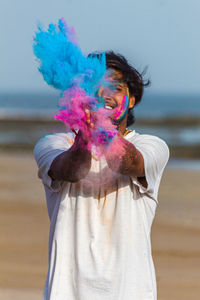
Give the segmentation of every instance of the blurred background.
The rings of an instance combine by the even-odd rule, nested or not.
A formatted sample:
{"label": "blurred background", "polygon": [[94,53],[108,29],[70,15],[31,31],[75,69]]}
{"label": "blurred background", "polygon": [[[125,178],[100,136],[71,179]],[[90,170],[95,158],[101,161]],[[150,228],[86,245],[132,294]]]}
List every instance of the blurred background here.
{"label": "blurred background", "polygon": [[200,176],[200,33],[200,2],[196,0],[167,0],[153,0],[149,1],[123,0],[96,1],[88,0],[44,0],[24,1],[0,0],[0,34],[1,38],[0,73],[0,170],[1,174],[0,189],[0,298],[5,299],[32,299],[41,299],[46,277],[48,264],[48,235],[49,225],[43,188],[37,176],[37,167],[32,154],[33,147],[39,138],[49,133],[63,131],[64,127],[52,117],[58,111],[59,92],[47,85],[38,71],[38,63],[33,54],[32,45],[37,23],[41,22],[47,29],[48,23],[55,23],[60,17],[64,17],[68,24],[75,27],[81,49],[86,53],[97,50],[112,50],[125,56],[140,73],[147,67],[145,79],[151,79],[151,86],[145,89],[143,100],[135,109],[136,121],[132,128],[139,132],[158,136],[166,141],[170,149],[170,159],[162,179],[159,195],[159,203],[152,229],[152,248],[157,277],[158,293],[158,300],[198,300],[200,293],[200,252],[200,223],[199,214],[200,190],[199,186]]}

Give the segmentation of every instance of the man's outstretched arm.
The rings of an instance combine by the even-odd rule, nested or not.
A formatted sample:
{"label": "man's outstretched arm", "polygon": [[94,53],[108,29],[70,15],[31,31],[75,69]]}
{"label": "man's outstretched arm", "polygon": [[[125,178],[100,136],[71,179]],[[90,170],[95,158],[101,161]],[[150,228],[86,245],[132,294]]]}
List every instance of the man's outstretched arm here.
{"label": "man's outstretched arm", "polygon": [[111,169],[115,172],[121,173],[121,174],[129,176],[134,176],[138,177],[138,179],[144,187],[147,187],[147,182],[145,176],[144,160],[142,155],[133,144],[124,139],[122,135],[118,134],[117,136],[109,147],[109,148],[105,156],[109,167]]}

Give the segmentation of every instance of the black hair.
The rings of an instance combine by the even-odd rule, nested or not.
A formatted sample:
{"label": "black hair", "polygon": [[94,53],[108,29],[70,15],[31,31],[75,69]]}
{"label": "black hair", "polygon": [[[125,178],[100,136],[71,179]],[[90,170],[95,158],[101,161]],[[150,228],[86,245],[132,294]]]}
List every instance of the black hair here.
{"label": "black hair", "polygon": [[[129,91],[130,96],[134,96],[135,98],[135,105],[136,105],[141,101],[145,87],[150,85],[150,80],[145,81],[143,80],[143,76],[146,72],[146,68],[142,73],[140,73],[132,66],[128,62],[126,58],[120,54],[117,53],[117,54],[112,51],[107,51],[106,53],[105,51],[106,59],[106,65],[107,69],[111,68],[116,70],[120,72],[122,76],[122,81],[127,84]],[[127,126],[131,126],[135,121],[134,113],[133,108],[128,110]],[[96,55],[98,56],[102,54],[98,52],[94,53],[96,52],[89,54],[90,57]]]}
{"label": "black hair", "polygon": [[[150,85],[150,80],[144,81],[142,76],[146,73],[146,69],[141,73],[138,72],[134,67],[129,64],[125,57],[120,54],[117,54],[112,51],[107,51],[109,52],[105,52],[106,58],[106,64],[107,68],[111,68],[121,72],[122,77],[122,81],[126,83],[128,87],[130,96],[134,96],[135,98],[135,105],[136,105],[141,101],[145,87]],[[128,110],[127,126],[134,124],[135,120],[133,109],[133,108]]]}

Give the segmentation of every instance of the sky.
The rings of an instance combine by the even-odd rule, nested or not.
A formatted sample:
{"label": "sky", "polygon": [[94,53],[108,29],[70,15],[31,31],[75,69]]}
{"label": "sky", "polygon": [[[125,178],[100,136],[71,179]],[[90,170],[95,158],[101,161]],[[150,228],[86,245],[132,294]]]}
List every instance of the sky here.
{"label": "sky", "polygon": [[21,91],[52,92],[52,88],[47,85],[38,71],[38,64],[32,50],[33,37],[39,20],[47,28],[49,23],[56,23],[60,17],[64,17],[68,24],[74,27],[78,36],[79,44],[84,53],[97,50],[113,50],[125,56],[133,66],[141,72],[147,66],[147,72],[145,78],[151,80],[150,92],[189,93],[200,93],[200,20],[199,16],[200,8],[200,0],[104,0],[100,1],[92,0],[4,0],[0,0],[0,35],[1,39],[0,46],[0,92],[8,91],[13,92]]}

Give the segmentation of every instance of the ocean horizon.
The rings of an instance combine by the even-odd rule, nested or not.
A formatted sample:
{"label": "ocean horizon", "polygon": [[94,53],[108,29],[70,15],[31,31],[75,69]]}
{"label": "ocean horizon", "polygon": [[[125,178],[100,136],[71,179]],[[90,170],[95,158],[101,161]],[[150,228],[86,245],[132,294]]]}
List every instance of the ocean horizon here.
{"label": "ocean horizon", "polygon": [[[144,93],[141,102],[134,107],[135,115],[139,118],[145,118],[157,119],[173,117],[175,116],[180,117],[186,116],[189,117],[200,117],[200,94],[195,94],[165,93]],[[59,93],[55,93],[55,90],[51,93],[39,92],[18,92],[12,93],[8,91],[0,94],[0,117],[5,116],[18,116],[16,115],[23,116],[34,116],[45,114],[49,117],[53,116],[57,112],[59,108]]]}
{"label": "ocean horizon", "polygon": [[[135,107],[134,112],[136,121],[129,129],[135,129],[138,133],[155,135],[163,139],[171,148],[172,156],[178,157],[193,158],[197,159],[200,158],[200,94],[195,95],[165,94],[149,94],[145,93],[141,102]],[[59,121],[55,120],[53,116],[58,112],[59,106],[59,94],[39,93],[10,93],[0,93],[0,148],[13,147],[31,148],[41,136],[55,132],[61,132],[65,131],[64,125]]]}

